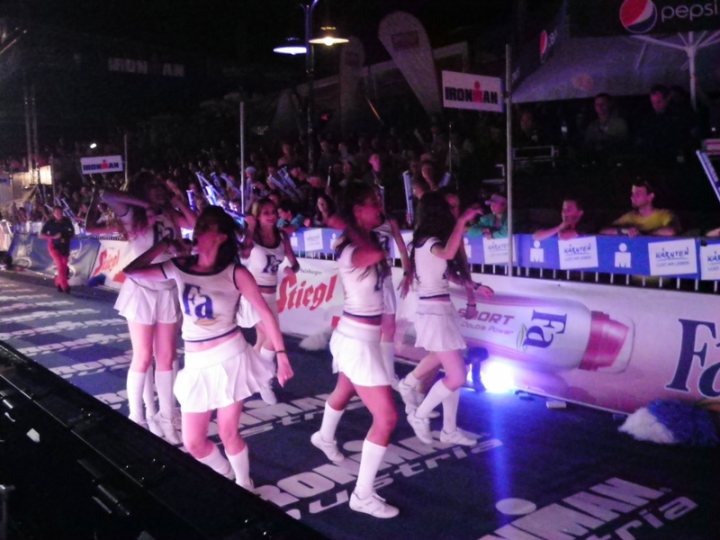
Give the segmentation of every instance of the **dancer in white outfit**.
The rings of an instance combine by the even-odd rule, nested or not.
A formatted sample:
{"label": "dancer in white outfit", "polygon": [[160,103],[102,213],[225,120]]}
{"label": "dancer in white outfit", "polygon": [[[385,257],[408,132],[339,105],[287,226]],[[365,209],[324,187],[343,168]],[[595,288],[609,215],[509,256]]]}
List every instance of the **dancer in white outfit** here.
{"label": "dancer in white outfit", "polygon": [[[176,356],[178,322],[180,318],[175,285],[172,281],[153,282],[139,278],[125,278],[114,307],[127,319],[132,347],[132,358],[127,378],[127,394],[130,419],[146,427],[173,444],[180,444],[180,439],[172,423],[174,405],[173,390],[173,366]],[[132,256],[136,257],[163,239],[177,240],[181,238],[180,227],[193,228],[196,218],[181,197],[171,197],[165,182],[144,171],[134,178],[127,193],[104,191],[102,198],[114,211],[128,236],[128,247]],[[154,358],[156,364],[155,375],[159,412],[155,408],[151,365]],[[156,263],[165,260],[166,255],[160,255]]]}
{"label": "dancer in white outfit", "polygon": [[[479,214],[479,209],[468,209],[455,221],[446,200],[441,193],[433,192],[425,195],[419,205],[411,253],[411,259],[418,301],[415,323],[416,333],[416,345],[429,352],[412,372],[399,382],[399,390],[407,404],[407,395],[416,389],[425,376],[439,365],[443,367],[446,376],[434,384],[422,402],[408,411],[408,421],[419,439],[426,444],[432,444],[429,422],[429,414],[439,403],[443,404],[443,428],[440,435],[440,442],[473,446],[477,441],[457,428],[457,413],[459,401],[459,389],[466,381],[466,367],[460,351],[466,348],[457,320],[458,314],[450,300],[448,274],[458,273],[462,276],[458,281],[466,284],[469,280],[466,261],[458,254],[466,224]],[[492,289],[480,285],[474,292],[484,296],[492,295]],[[471,309],[475,307],[474,303],[467,306]]]}
{"label": "dancer in white outfit", "polygon": [[375,493],[373,484],[398,418],[390,384],[391,380],[383,360],[380,344],[383,307],[383,282],[388,276],[386,255],[373,231],[381,222],[382,205],[373,187],[358,183],[348,187],[345,197],[343,216],[347,226],[336,246],[338,270],[345,294],[342,316],[331,338],[330,349],[333,356],[333,368],[338,374],[337,384],[326,403],[320,430],[312,435],[311,442],[333,462],[339,462],[345,459],[336,446],[335,433],[340,419],[350,399],[357,394],[372,415],[372,424],[363,444],[357,482],[349,502],[350,508],[380,518],[393,518],[399,511]]}
{"label": "dancer in white outfit", "polygon": [[[278,272],[279,267],[286,257],[291,265],[284,268],[283,273],[286,276],[299,272],[300,266],[293,252],[287,234],[277,228],[278,215],[276,206],[270,199],[264,198],[254,202],[251,216],[246,217],[248,225],[242,247],[243,262],[255,279],[266,302],[277,320],[278,314],[277,300]],[[266,363],[274,370],[275,349],[263,324],[244,296],[240,302],[238,322],[243,327],[255,326],[257,333],[255,348]],[[271,385],[271,378],[261,389],[260,394],[263,400],[270,405],[278,402]]]}
{"label": "dancer in white outfit", "polygon": [[[155,282],[170,279],[177,284],[183,319],[182,336],[185,343],[185,366],[178,374],[174,391],[181,406],[183,443],[191,455],[217,472],[234,479],[238,485],[252,491],[254,487],[249,472],[248,449],[238,430],[243,401],[257,391],[272,372],[243,338],[236,323],[237,307],[242,294],[260,316],[278,356],[278,381],[282,386],[293,375],[277,322],[250,273],[234,261],[238,250],[235,221],[219,207],[212,206],[205,209],[199,217],[194,232],[197,255],[193,257],[174,258],[159,264],[150,264],[156,257],[178,247],[176,243],[166,240],[154,246],[131,263],[124,270],[128,275]],[[207,437],[212,411],[217,411],[218,430],[228,460]]]}
{"label": "dancer in white outfit", "polygon": [[[383,295],[384,307],[382,319],[382,329],[381,348],[384,361],[390,377],[392,387],[397,388],[398,379],[395,373],[395,355],[394,340],[396,328],[395,319],[397,308],[396,296],[390,274],[383,284]],[[395,243],[404,273],[409,272],[410,264],[407,250],[396,220],[392,218],[386,218],[384,222],[373,231],[378,235],[381,246],[385,252],[390,268],[393,262],[392,253],[392,244]]]}

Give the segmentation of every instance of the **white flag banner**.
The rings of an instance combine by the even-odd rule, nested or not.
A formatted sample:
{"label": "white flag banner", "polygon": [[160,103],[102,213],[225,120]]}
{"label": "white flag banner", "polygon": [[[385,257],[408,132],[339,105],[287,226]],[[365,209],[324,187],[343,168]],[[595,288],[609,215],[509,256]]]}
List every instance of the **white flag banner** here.
{"label": "white flag banner", "polygon": [[440,113],[441,107],[438,79],[430,43],[425,29],[418,19],[407,13],[398,11],[388,15],[380,22],[378,36],[427,113],[431,114]]}
{"label": "white flag banner", "polygon": [[501,78],[447,71],[442,71],[443,107],[449,108],[465,109],[492,112],[503,112],[504,108],[502,88],[502,82]]}
{"label": "white flag banner", "polygon": [[365,62],[365,55],[364,48],[360,40],[356,36],[351,36],[348,43],[341,48],[339,73],[340,87],[340,99],[341,125],[343,133],[347,133],[356,122],[360,108],[361,100],[359,85],[362,76],[362,72]]}
{"label": "white flag banner", "polygon": [[81,162],[82,174],[99,174],[111,172],[121,172],[124,170],[122,156],[118,155],[112,155],[108,156],[81,157]]}

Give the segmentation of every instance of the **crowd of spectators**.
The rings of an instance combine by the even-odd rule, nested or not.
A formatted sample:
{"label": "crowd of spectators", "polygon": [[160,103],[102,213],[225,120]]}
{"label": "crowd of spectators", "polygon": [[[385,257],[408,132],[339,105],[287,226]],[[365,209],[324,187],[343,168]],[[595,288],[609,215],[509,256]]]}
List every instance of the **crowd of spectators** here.
{"label": "crowd of spectators", "polygon": [[[425,192],[440,190],[457,194],[461,207],[480,207],[484,213],[470,225],[468,233],[496,239],[508,236],[507,205],[503,184],[493,179],[496,164],[503,162],[502,131],[488,115],[474,115],[448,129],[437,119],[426,130],[418,129],[401,133],[389,127],[369,136],[360,134],[339,138],[326,130],[317,141],[316,164],[308,167],[306,146],[299,140],[272,141],[268,138],[255,138],[249,143],[242,171],[237,150],[223,141],[183,158],[176,152],[168,152],[159,161],[155,151],[151,160],[138,148],[130,154],[134,169],[150,170],[187,198],[198,213],[208,204],[219,204],[238,216],[250,210],[253,201],[261,197],[271,197],[279,209],[281,227],[290,232],[302,227],[342,227],[335,210],[344,190],[354,181],[375,185],[381,193],[386,213],[407,228],[412,227],[413,206]],[[703,135],[703,126],[681,90],[655,86],[644,102],[647,109],[626,120],[610,94],[598,94],[592,101],[593,115],[568,126],[565,120],[553,122],[541,107],[519,107],[513,146],[518,150],[551,146],[562,147],[563,158],[584,167],[591,163],[599,168],[602,185],[592,185],[593,172],[590,168],[552,171],[556,176],[564,173],[563,183],[549,181],[531,159],[517,165],[517,212],[513,228],[517,233],[552,230],[550,221],[527,219],[527,209],[533,205],[570,206],[584,215],[582,232],[605,231],[605,218],[627,204],[630,179],[637,183],[639,178],[653,186],[652,198],[674,196],[679,189],[668,175],[655,173],[685,163]],[[110,226],[115,220],[108,208],[93,199],[94,189],[123,189],[123,174],[81,176],[78,172],[79,157],[88,154],[85,143],[75,143],[69,151],[61,140],[53,150],[45,149],[52,157],[54,168],[63,170],[50,189],[38,190],[34,199],[11,209],[9,217],[20,231],[26,222],[46,222],[53,205],[59,203],[78,225]],[[563,211],[559,231],[575,230],[568,212]],[[618,164],[630,162],[629,155],[642,172],[631,175]],[[605,211],[594,228],[588,216],[604,204]],[[701,173],[692,179],[698,189],[710,189]],[[22,160],[7,159],[5,169],[22,167]],[[119,153],[119,148],[104,146],[96,152]],[[673,234],[683,233],[677,220],[673,222]],[[708,228],[691,223],[690,229],[700,232]],[[410,188],[413,202],[409,208],[406,186]],[[48,154],[36,159],[49,162]]]}

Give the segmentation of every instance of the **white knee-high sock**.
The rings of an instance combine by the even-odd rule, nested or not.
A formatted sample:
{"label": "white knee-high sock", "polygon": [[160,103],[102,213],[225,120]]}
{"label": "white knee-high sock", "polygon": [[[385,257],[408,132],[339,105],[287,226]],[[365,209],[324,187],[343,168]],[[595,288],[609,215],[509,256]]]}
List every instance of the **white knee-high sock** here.
{"label": "white knee-high sock", "polygon": [[443,431],[450,433],[457,430],[457,417],[459,401],[459,389],[458,388],[442,401],[443,409]]}
{"label": "white knee-high sock", "polygon": [[232,478],[233,469],[227,459],[222,454],[216,445],[212,444],[212,451],[206,456],[202,458],[198,458],[199,462],[207,466],[216,472],[228,478]]}
{"label": "white knee-high sock", "polygon": [[326,401],[320,429],[319,431],[323,440],[330,442],[335,440],[335,433],[340,420],[345,410],[335,410]]}
{"label": "white knee-high sock", "polygon": [[394,343],[390,342],[381,342],[381,349],[385,367],[391,382],[396,379],[395,368],[395,350]]}
{"label": "white knee-high sock", "polygon": [[355,492],[359,498],[367,498],[374,490],[374,481],[386,451],[386,447],[373,443],[365,438],[362,448],[361,458]]}
{"label": "white knee-high sock", "polygon": [[415,377],[412,372],[411,372],[406,375],[402,381],[405,384],[411,388],[416,389],[418,388],[420,381],[420,380]]}
{"label": "white knee-high sock", "polygon": [[246,445],[241,452],[233,455],[227,454],[227,457],[234,472],[235,476],[235,480],[237,484],[243,487],[253,486],[250,477],[249,452],[247,445]]}
{"label": "white knee-high sock", "polygon": [[129,418],[137,423],[141,423],[145,421],[145,411],[143,403],[143,391],[147,377],[147,373],[129,370],[127,376],[126,387],[128,402],[129,414]]}
{"label": "white knee-high sock", "polygon": [[142,393],[142,397],[145,408],[145,413],[148,418],[153,416],[157,413],[157,409],[155,401],[155,394],[154,371],[152,364],[146,372],[146,376],[144,381],[144,385]]}
{"label": "white knee-high sock", "polygon": [[420,418],[427,418],[431,411],[448,397],[453,391],[448,388],[444,383],[443,380],[438,380],[431,388],[427,395],[417,409],[415,415]]}
{"label": "white knee-high sock", "polygon": [[155,383],[157,390],[159,411],[162,417],[166,419],[171,419],[172,417],[175,402],[173,392],[173,374],[172,370],[166,371],[161,371],[155,370]]}

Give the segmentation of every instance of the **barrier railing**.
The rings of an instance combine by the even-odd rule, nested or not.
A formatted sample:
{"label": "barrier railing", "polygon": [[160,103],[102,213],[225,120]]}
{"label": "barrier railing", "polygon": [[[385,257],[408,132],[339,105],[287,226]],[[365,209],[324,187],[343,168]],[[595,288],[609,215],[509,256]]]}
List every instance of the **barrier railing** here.
{"label": "barrier railing", "polygon": [[[690,289],[701,290],[700,284],[705,283],[705,288],[717,292],[720,275],[720,238],[585,236],[565,241],[552,238],[541,241],[534,240],[531,235],[519,234],[514,236],[514,254],[513,275],[558,279],[577,279],[579,274],[587,281],[602,281],[609,283],[629,283],[631,277],[640,278],[642,284],[673,281],[679,289],[681,282],[691,283]],[[507,274],[509,239],[488,239],[478,236],[466,235],[463,245],[475,272],[494,274]],[[34,233],[14,233],[9,253],[16,265],[51,275],[54,270],[44,241],[39,240]],[[342,231],[326,228],[300,229],[290,235],[291,246],[298,256],[307,258],[333,259],[333,243]],[[79,280],[90,278],[99,252],[106,241],[112,241],[113,249],[122,251],[123,242],[112,236],[76,236],[71,245],[71,266]],[[407,243],[411,240],[412,231],[405,231],[401,234]],[[121,252],[115,259],[118,265],[125,260]],[[393,257],[399,259],[394,243],[391,247]]]}

